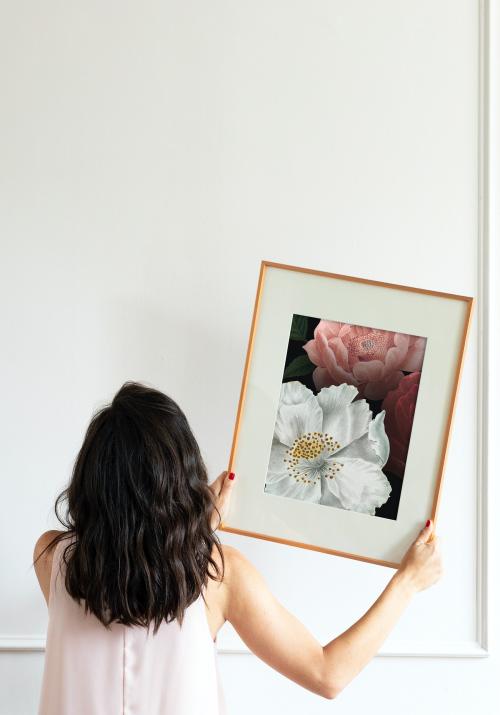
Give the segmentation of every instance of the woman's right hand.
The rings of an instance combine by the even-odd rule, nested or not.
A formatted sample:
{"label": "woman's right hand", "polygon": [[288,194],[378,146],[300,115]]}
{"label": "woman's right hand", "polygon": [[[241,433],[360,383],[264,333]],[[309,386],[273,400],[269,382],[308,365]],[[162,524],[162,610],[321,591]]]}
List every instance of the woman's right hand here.
{"label": "woman's right hand", "polygon": [[214,495],[215,508],[213,509],[211,522],[212,530],[217,530],[222,522],[228,510],[232,487],[234,483],[235,474],[233,472],[223,471],[209,486]]}
{"label": "woman's right hand", "polygon": [[404,557],[398,570],[401,575],[405,577],[416,591],[421,591],[429,587],[438,581],[442,574],[443,570],[439,537],[433,533],[434,524],[432,520],[428,520],[428,524],[419,533],[415,541],[411,544]]}

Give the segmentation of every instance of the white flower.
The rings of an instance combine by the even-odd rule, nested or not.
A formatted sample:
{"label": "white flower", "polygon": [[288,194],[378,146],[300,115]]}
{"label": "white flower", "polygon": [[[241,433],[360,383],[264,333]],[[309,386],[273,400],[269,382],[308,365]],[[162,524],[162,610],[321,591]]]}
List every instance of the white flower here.
{"label": "white flower", "polygon": [[389,456],[389,441],[384,428],[385,409],[372,420],[372,413],[366,400],[353,400],[359,392],[355,386],[346,383],[336,386],[323,387],[317,395],[299,381],[291,381],[282,385],[265,488],[266,493],[308,501],[373,515],[376,509],[386,502],[391,492],[391,485],[382,470]]}

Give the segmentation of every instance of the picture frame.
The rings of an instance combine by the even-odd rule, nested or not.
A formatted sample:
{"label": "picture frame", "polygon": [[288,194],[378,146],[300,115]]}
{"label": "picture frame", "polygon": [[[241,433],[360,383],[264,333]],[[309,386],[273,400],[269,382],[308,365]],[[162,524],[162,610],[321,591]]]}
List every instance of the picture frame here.
{"label": "picture frame", "polygon": [[260,268],[228,466],[237,475],[228,510],[219,528],[224,531],[346,557],[397,569],[409,545],[429,516],[436,523],[446,459],[475,298],[263,260]]}

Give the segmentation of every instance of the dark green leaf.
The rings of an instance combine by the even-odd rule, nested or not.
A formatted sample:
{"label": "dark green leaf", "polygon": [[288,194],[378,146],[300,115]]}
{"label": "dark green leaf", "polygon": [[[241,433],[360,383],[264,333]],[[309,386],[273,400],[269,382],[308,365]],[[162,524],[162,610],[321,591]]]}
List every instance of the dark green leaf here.
{"label": "dark green leaf", "polygon": [[307,355],[300,355],[293,360],[285,369],[284,378],[287,379],[294,377],[304,376],[311,373],[315,366],[309,359]]}
{"label": "dark green leaf", "polygon": [[290,339],[295,340],[306,340],[307,335],[308,323],[308,319],[306,316],[298,315],[294,314],[293,316],[290,335]]}

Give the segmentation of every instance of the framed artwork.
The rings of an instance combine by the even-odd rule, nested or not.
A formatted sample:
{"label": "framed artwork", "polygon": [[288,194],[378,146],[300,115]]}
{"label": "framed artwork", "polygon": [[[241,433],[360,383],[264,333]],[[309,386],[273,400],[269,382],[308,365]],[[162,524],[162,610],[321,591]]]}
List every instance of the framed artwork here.
{"label": "framed artwork", "polygon": [[397,568],[411,541],[429,516],[436,520],[448,443],[475,298],[264,261],[261,265],[228,469],[237,474],[228,512],[220,528],[227,531]]}

